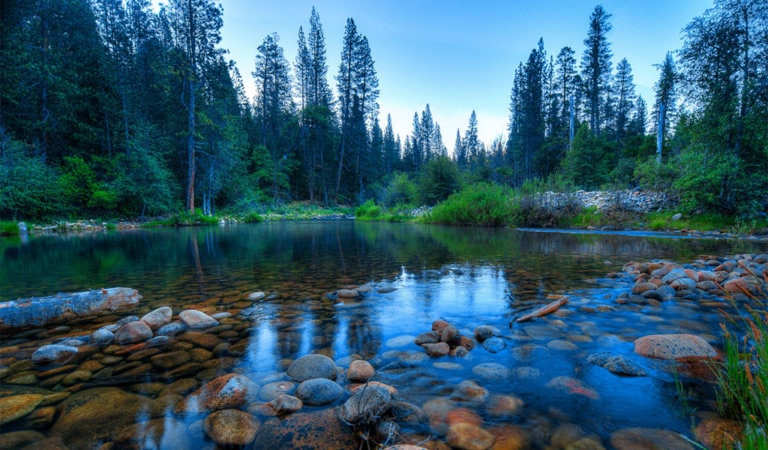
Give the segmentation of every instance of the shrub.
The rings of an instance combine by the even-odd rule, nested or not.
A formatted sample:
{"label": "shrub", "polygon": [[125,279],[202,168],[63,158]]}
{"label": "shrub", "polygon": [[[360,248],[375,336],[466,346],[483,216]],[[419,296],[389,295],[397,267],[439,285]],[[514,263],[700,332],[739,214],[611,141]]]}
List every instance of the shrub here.
{"label": "shrub", "polygon": [[9,221],[0,221],[0,236],[17,236],[20,232],[17,223]]}
{"label": "shrub", "polygon": [[399,204],[411,204],[416,202],[418,198],[418,188],[415,183],[410,180],[408,174],[401,172],[395,173],[385,189],[383,197],[383,204],[386,206],[391,206]]}
{"label": "shrub", "polygon": [[515,207],[511,191],[507,188],[487,183],[483,183],[470,186],[458,193],[451,195],[448,199],[434,207],[424,220],[431,223],[438,223],[454,225],[475,226],[488,226],[497,227],[507,225],[515,212]]}
{"label": "shrub", "polygon": [[241,220],[245,223],[258,223],[263,221],[264,220],[262,216],[257,212],[255,211],[251,211],[243,216]]}
{"label": "shrub", "polygon": [[458,191],[461,186],[461,177],[456,163],[446,156],[440,156],[430,161],[425,165],[421,174],[420,181],[421,199],[423,204],[430,205],[434,205],[446,199],[450,195]]}
{"label": "shrub", "polygon": [[381,213],[381,207],[375,204],[374,200],[367,200],[367,201],[355,209],[355,218],[362,220],[372,220],[378,218]]}

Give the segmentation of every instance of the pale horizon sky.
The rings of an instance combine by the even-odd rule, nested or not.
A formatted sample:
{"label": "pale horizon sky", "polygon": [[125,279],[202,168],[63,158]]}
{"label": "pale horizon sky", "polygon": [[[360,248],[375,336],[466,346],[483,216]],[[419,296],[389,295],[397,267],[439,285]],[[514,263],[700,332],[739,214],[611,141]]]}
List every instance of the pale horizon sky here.
{"label": "pale horizon sky", "polygon": [[359,33],[368,38],[380,85],[380,123],[385,126],[387,114],[391,114],[395,131],[403,139],[411,132],[414,112],[420,113],[428,103],[434,119],[440,126],[444,142],[449,151],[453,150],[457,128],[464,135],[472,110],[476,111],[480,138],[489,146],[497,136],[505,135],[509,119],[509,98],[517,65],[525,61],[541,37],[548,55],[555,57],[563,46],[574,48],[578,62],[583,54],[590,14],[598,3],[611,15],[612,30],[606,35],[611,44],[613,69],[625,57],[632,67],[637,93],[643,96],[650,108],[653,102],[653,85],[659,77],[654,65],[661,63],[667,52],[681,49],[682,28],[713,5],[713,0],[543,0],[535,1],[513,0],[328,0],[222,0],[224,12],[221,47],[228,49],[242,76],[249,97],[256,92],[252,76],[257,48],[268,34],[277,33],[291,67],[296,59],[298,30],[301,25],[308,34],[311,9],[315,6],[322,24],[326,43],[329,84],[334,91],[346,18],[353,17]]}

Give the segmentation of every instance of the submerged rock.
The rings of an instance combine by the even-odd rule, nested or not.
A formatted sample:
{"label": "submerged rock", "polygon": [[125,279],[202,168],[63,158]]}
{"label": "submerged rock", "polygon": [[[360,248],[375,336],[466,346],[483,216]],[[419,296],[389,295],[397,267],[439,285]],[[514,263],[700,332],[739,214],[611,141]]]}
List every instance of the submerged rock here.
{"label": "submerged rock", "polygon": [[250,444],[255,438],[260,425],[259,420],[247,413],[239,410],[231,409],[224,409],[213,413],[208,416],[205,421],[205,430],[209,437],[218,444],[225,446],[244,446]]}
{"label": "submerged rock", "polygon": [[65,364],[74,358],[78,353],[78,348],[72,346],[57,344],[52,344],[50,345],[45,345],[37,349],[32,355],[31,359],[34,364]]}
{"label": "submerged rock", "polygon": [[588,356],[587,361],[591,363],[602,367],[610,371],[619,375],[638,376],[643,376],[647,375],[646,371],[636,363],[621,355],[614,355],[607,353],[597,353]]}
{"label": "submerged rock", "polygon": [[122,345],[131,344],[145,341],[153,337],[152,329],[145,323],[140,321],[136,321],[127,323],[120,327],[115,334],[115,343]]}
{"label": "submerged rock", "polygon": [[303,381],[314,378],[325,378],[333,380],[336,379],[337,372],[335,363],[332,359],[324,355],[316,354],[309,354],[301,357],[290,364],[287,371],[288,376],[297,381]]}
{"label": "submerged rock", "polygon": [[360,425],[368,425],[373,424],[381,420],[389,411],[394,400],[393,394],[386,387],[374,385],[365,385],[357,390],[340,408],[340,415],[343,420],[350,423]]}
{"label": "submerged rock", "polygon": [[330,404],[341,398],[345,392],[343,388],[338,383],[326,378],[314,378],[302,382],[296,389],[296,396],[302,400],[307,405],[317,406]]}
{"label": "submerged rock", "polygon": [[699,357],[704,358],[717,356],[717,352],[708,342],[699,336],[687,334],[669,334],[667,335],[650,335],[639,338],[634,343],[634,349],[637,354],[648,357],[663,359],[674,359],[694,357]]}
{"label": "submerged rock", "polygon": [[318,412],[293,414],[283,419],[273,418],[265,421],[260,428],[253,443],[253,448],[297,448],[326,448],[338,450],[355,450],[362,448],[351,427],[344,424],[333,409],[325,409]]}
{"label": "submerged rock", "polygon": [[610,438],[610,443],[616,450],[651,450],[655,449],[676,450],[694,450],[694,446],[681,437],[680,434],[669,430],[659,429],[635,428],[629,428],[615,431]]}
{"label": "submerged rock", "polygon": [[0,397],[0,426],[25,416],[33,411],[45,399],[45,395],[35,394],[22,394],[6,397]]}
{"label": "submerged rock", "polygon": [[179,313],[179,319],[190,329],[199,329],[217,326],[219,322],[201,311],[195,310],[185,310]]}
{"label": "submerged rock", "polygon": [[145,323],[153,330],[157,330],[166,324],[170,323],[172,316],[172,308],[164,306],[150,312],[143,316],[140,320]]}

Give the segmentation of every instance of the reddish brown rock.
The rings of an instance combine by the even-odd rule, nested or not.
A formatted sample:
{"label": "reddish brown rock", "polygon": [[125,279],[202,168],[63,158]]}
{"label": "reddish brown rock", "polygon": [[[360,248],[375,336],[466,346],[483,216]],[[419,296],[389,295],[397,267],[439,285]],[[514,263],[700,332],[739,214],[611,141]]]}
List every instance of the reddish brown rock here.
{"label": "reddish brown rock", "polygon": [[430,357],[439,357],[448,355],[450,351],[450,346],[446,343],[441,342],[437,343],[432,343],[422,344],[422,346]]}
{"label": "reddish brown rock", "polygon": [[634,294],[642,294],[642,293],[647,291],[654,290],[658,287],[656,284],[649,282],[639,282],[641,283],[636,283],[632,288],[631,292]]}
{"label": "reddish brown rock", "polygon": [[614,432],[610,438],[610,444],[617,450],[656,450],[660,449],[669,450],[694,450],[694,447],[680,436],[680,434],[669,430],[657,429],[635,428],[628,428]]}
{"label": "reddish brown rock", "polygon": [[257,419],[253,417],[248,413],[239,410],[231,409],[224,409],[213,413],[208,416],[205,421],[205,430],[209,437],[217,443],[224,446],[244,446],[249,444],[255,439],[260,423]]}
{"label": "reddish brown rock", "polygon": [[120,327],[115,334],[115,342],[120,345],[134,344],[145,341],[153,337],[152,329],[145,323],[140,321],[136,321],[127,323]]}
{"label": "reddish brown rock", "polygon": [[340,450],[355,450],[362,448],[352,428],[343,423],[333,409],[325,409],[318,412],[292,414],[283,419],[273,418],[265,421],[260,428],[253,443],[253,448],[285,448],[299,448],[316,449],[324,448]]}
{"label": "reddish brown rock", "polygon": [[177,412],[201,412],[207,410],[216,410],[238,408],[244,405],[248,399],[249,391],[253,391],[255,387],[251,381],[245,376],[237,374],[228,374],[214,379],[207,383],[187,397],[184,402],[180,405],[181,411]]}
{"label": "reddish brown rock", "polygon": [[717,356],[716,350],[705,340],[699,336],[687,334],[670,334],[668,335],[652,335],[641,337],[634,342],[634,349],[636,353],[647,357],[663,359],[675,359],[691,357],[698,357],[705,358]]}
{"label": "reddish brown rock", "polygon": [[451,325],[447,322],[442,320],[437,320],[432,323],[432,328],[431,326],[432,331],[434,331],[438,333],[442,333],[442,331]]}
{"label": "reddish brown rock", "polygon": [[494,436],[495,440],[491,450],[524,450],[530,448],[531,439],[529,434],[521,427],[514,425],[501,425],[489,429],[488,431]]}
{"label": "reddish brown rock", "polygon": [[453,447],[464,450],[485,450],[490,448],[494,443],[495,438],[491,433],[477,426],[465,423],[457,423],[449,426],[446,438],[447,443]]}
{"label": "reddish brown rock", "polygon": [[707,447],[712,449],[736,448],[742,437],[743,431],[743,426],[736,420],[714,419],[705,419],[695,428],[694,433],[698,441],[699,441]]}
{"label": "reddish brown rock", "polygon": [[368,362],[363,360],[354,360],[350,365],[347,371],[347,377],[350,381],[357,382],[365,382],[371,379],[375,374],[375,370],[372,365]]}
{"label": "reddish brown rock", "polygon": [[0,397],[0,426],[25,416],[30,413],[43,401],[44,397],[43,395],[35,394],[22,394],[6,397]]}
{"label": "reddish brown rock", "polygon": [[467,408],[457,408],[447,413],[446,419],[447,424],[448,422],[449,427],[455,424],[462,423],[473,425],[477,427],[481,426],[483,422],[481,417],[477,413]]}

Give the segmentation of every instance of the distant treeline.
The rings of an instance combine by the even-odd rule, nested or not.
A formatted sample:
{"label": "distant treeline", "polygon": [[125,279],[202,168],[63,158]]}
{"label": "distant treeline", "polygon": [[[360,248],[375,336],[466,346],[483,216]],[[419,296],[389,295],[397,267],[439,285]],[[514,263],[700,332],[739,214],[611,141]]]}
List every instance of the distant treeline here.
{"label": "distant treeline", "polygon": [[390,116],[380,123],[378,79],[369,41],[348,18],[342,44],[341,62],[330,89],[324,33],[317,10],[311,9],[308,26],[297,27],[297,61],[287,62],[277,34],[267,35],[255,51],[255,98],[247,99],[240,73],[221,46],[222,6],[209,0],[171,0],[156,13],[148,0],[2,0],[0,12],[0,219],[40,219],[58,217],[142,217],[198,208],[206,215],[228,209],[246,213],[270,204],[304,200],[327,204],[436,204],[468,184],[486,181],[516,187],[529,183],[561,189],[642,187],[675,192],[686,210],[751,215],[765,211],[768,194],[768,8],[764,0],[718,0],[683,30],[683,46],[660,61],[652,106],[635,93],[631,66],[626,57],[614,65],[610,41],[610,13],[597,5],[586,22],[586,36],[581,47],[565,47],[550,56],[541,39],[512,78],[508,135],[487,145],[478,139],[476,114],[471,111],[466,131],[458,130],[450,153],[429,107],[414,113],[412,133],[402,139],[393,132]]}

